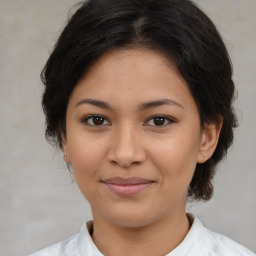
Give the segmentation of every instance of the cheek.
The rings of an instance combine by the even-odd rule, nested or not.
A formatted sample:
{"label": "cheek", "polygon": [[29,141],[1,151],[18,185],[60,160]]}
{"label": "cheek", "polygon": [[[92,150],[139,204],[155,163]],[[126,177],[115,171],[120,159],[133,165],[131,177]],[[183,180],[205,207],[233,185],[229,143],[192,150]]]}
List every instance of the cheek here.
{"label": "cheek", "polygon": [[70,158],[74,174],[77,180],[77,183],[80,183],[80,180],[85,183],[87,179],[88,181],[88,177],[94,177],[97,175],[97,171],[102,162],[104,158],[105,153],[104,148],[102,141],[93,140],[91,136],[77,136],[79,137],[69,139],[71,142],[69,146]]}
{"label": "cheek", "polygon": [[86,199],[92,204],[94,200],[97,189],[97,182],[99,182],[100,176],[99,178],[100,171],[105,154],[104,151],[104,146],[101,142],[96,143],[93,139],[80,137],[79,139],[75,139],[71,140],[73,142],[69,146],[72,167],[74,176],[77,184],[80,190]]}
{"label": "cheek", "polygon": [[194,172],[197,162],[197,157],[199,148],[199,144],[200,136],[195,133],[191,131],[187,131],[183,130],[178,134],[174,134],[168,138],[164,140],[153,143],[154,149],[152,148],[151,154],[155,156],[151,158],[154,160],[154,165],[158,168],[161,175],[165,182],[179,183],[184,182],[189,184]]}

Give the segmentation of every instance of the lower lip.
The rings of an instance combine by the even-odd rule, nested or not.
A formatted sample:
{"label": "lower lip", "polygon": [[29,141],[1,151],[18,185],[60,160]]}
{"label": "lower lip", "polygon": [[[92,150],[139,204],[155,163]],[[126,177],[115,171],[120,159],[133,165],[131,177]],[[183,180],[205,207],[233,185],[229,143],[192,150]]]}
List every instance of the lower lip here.
{"label": "lower lip", "polygon": [[113,184],[107,183],[103,183],[114,192],[119,195],[124,196],[132,196],[137,194],[142,191],[143,191],[152,185],[153,183],[134,184],[127,185]]}

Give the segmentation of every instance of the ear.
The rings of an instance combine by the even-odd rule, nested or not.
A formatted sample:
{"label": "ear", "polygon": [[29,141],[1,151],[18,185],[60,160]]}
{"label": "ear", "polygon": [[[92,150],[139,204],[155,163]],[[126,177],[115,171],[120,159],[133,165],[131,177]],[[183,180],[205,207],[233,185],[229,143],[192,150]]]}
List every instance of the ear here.
{"label": "ear", "polygon": [[207,161],[213,154],[216,148],[218,143],[219,137],[223,122],[223,118],[221,117],[220,117],[213,123],[205,124],[203,129],[202,134],[199,152],[198,151],[197,163],[203,163]]}
{"label": "ear", "polygon": [[67,142],[66,136],[63,134],[61,136],[62,140],[62,144],[63,154],[64,152],[63,158],[66,163],[70,163],[71,162],[70,159],[68,147]]}

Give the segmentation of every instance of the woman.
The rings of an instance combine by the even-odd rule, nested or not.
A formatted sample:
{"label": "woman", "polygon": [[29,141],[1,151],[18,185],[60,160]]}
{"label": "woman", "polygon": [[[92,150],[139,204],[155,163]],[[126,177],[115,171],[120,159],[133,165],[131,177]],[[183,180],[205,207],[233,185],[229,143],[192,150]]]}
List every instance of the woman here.
{"label": "woman", "polygon": [[211,198],[213,190],[211,181],[217,164],[225,155],[233,139],[233,130],[236,126],[236,117],[232,107],[234,88],[231,65],[227,51],[215,27],[208,17],[189,0],[91,0],[85,2],[71,18],[62,33],[42,73],[45,90],[42,102],[47,124],[46,137],[63,151],[64,159],[72,170],[81,192],[91,205],[93,220],[82,227],[80,233],[32,255],[70,256],[77,255],[167,255],[171,256],[192,255],[256,255],[245,248],[226,237],[212,232],[204,227],[197,218],[185,212],[186,199],[207,201]]}

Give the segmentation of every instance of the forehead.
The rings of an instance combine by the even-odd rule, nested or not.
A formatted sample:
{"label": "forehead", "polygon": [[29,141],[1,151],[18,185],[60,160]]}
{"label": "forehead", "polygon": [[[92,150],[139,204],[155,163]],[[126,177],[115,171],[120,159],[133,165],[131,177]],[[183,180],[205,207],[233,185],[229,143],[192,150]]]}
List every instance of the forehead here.
{"label": "forehead", "polygon": [[[131,68],[140,68],[137,70],[141,72],[144,71],[148,71],[153,69],[156,71],[165,71],[169,72],[171,68],[172,72],[177,72],[177,75],[181,77],[178,70],[175,65],[173,61],[165,55],[163,53],[149,49],[141,47],[124,48],[116,49],[108,51],[97,59],[90,67],[85,74],[86,77],[93,75],[95,72],[103,74],[105,71],[108,75],[110,71],[112,73],[123,72],[128,73]],[[123,68],[126,67],[126,69]]]}
{"label": "forehead", "polygon": [[140,49],[122,49],[109,51],[98,59],[87,71],[75,88],[72,97],[78,100],[82,97],[88,97],[111,101],[115,103],[122,102],[134,102],[153,100],[162,98],[175,98],[176,101],[180,101],[184,103],[184,105],[190,105],[194,102],[192,96],[185,81],[179,73],[175,65],[162,54],[151,50],[138,48]]}

